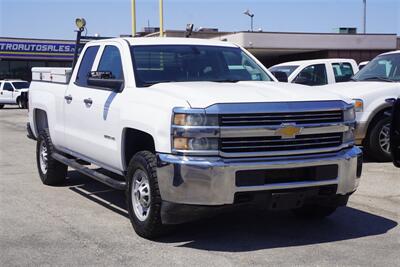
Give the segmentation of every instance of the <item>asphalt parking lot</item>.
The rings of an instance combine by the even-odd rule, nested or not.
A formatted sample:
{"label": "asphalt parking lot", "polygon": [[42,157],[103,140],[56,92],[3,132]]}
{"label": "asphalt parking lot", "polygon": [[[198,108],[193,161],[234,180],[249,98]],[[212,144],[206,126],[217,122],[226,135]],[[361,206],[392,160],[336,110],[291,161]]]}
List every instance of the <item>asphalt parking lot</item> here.
{"label": "asphalt parking lot", "polygon": [[118,266],[122,265],[145,266],[232,266],[243,265],[266,266],[270,265],[299,266],[400,266],[400,169],[396,169],[389,163],[366,163],[359,190],[352,196],[348,207],[339,209],[334,215],[320,222],[305,221],[293,217],[290,212],[262,213],[251,212],[230,214],[181,226],[171,235],[155,242],[140,238],[133,231],[125,208],[124,195],[71,170],[68,181],[64,186],[50,187],[42,185],[37,173],[35,158],[35,142],[26,138],[25,124],[27,119],[27,110],[4,108],[0,114],[0,266],[62,266],[95,265]]}

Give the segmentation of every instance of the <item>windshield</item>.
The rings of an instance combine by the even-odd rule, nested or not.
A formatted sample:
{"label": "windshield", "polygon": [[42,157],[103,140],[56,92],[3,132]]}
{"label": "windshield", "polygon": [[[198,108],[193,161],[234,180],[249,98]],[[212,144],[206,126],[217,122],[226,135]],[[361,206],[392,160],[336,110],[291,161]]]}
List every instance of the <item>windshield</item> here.
{"label": "windshield", "polygon": [[168,82],[212,81],[217,82],[259,81],[273,81],[268,75],[255,61],[239,48],[231,47],[210,46],[196,45],[149,45],[144,46],[131,46],[132,58],[137,86],[140,87],[150,86],[157,83]]}
{"label": "windshield", "polygon": [[299,66],[297,65],[289,65],[285,66],[279,66],[271,67],[269,70],[272,72],[284,72],[287,76],[288,78]]}
{"label": "windshield", "polygon": [[24,89],[29,88],[29,83],[27,82],[14,82],[12,83],[15,89]]}
{"label": "windshield", "polygon": [[355,75],[353,79],[357,81],[391,81],[400,82],[400,53],[396,54],[391,54],[379,56],[374,59]]}

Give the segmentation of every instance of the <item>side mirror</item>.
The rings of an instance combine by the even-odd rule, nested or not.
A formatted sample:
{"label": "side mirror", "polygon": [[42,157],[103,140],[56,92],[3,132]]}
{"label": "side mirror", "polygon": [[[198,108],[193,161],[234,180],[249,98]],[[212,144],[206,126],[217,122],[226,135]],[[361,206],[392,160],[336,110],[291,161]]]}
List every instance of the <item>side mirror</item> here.
{"label": "side mirror", "polygon": [[395,166],[400,168],[400,98],[399,98],[395,101],[390,101],[389,99],[389,102],[393,102],[393,106],[391,114],[392,116],[391,120],[390,139],[391,154],[392,156],[393,162]]}
{"label": "side mirror", "polygon": [[288,82],[288,77],[286,73],[281,71],[272,71],[271,73],[275,76],[278,81],[283,82]]}
{"label": "side mirror", "polygon": [[98,87],[115,91],[120,92],[123,90],[124,80],[120,79],[115,79],[115,76],[109,71],[93,71],[89,73],[88,78],[88,82],[87,80],[88,85]]}

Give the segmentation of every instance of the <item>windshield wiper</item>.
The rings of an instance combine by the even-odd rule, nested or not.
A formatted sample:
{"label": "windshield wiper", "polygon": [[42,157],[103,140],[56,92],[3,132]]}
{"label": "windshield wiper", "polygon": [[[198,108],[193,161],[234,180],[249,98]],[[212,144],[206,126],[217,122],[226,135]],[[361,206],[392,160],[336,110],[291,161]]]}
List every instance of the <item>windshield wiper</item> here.
{"label": "windshield wiper", "polygon": [[392,80],[387,78],[375,76],[371,76],[371,77],[364,78],[363,81],[374,80],[388,82],[395,82]]}

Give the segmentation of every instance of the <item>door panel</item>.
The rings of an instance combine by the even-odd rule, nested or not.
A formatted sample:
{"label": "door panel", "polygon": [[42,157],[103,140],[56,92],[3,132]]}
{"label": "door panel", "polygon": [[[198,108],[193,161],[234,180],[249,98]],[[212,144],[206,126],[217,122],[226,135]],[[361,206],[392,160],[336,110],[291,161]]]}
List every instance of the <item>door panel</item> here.
{"label": "door panel", "polygon": [[1,101],[1,103],[6,104],[14,104],[13,99],[14,88],[13,87],[10,82],[5,82],[3,86],[3,90],[0,91]]}

